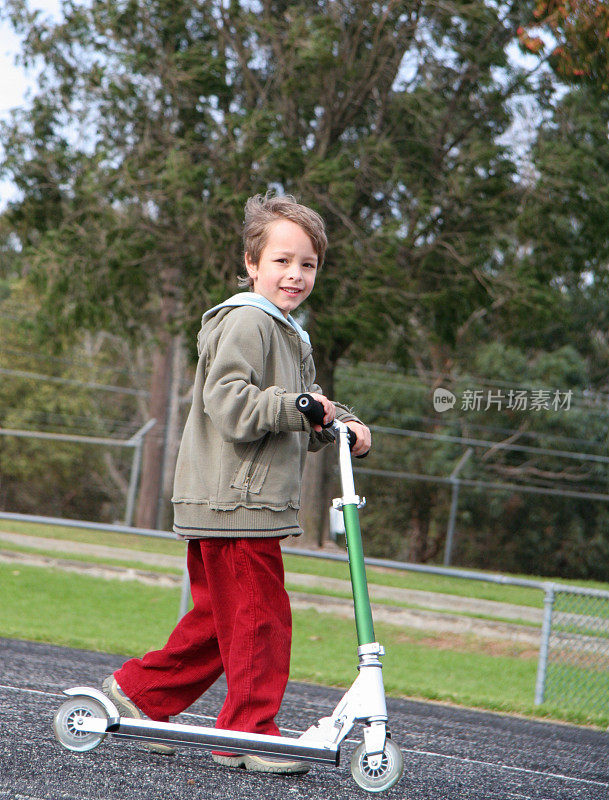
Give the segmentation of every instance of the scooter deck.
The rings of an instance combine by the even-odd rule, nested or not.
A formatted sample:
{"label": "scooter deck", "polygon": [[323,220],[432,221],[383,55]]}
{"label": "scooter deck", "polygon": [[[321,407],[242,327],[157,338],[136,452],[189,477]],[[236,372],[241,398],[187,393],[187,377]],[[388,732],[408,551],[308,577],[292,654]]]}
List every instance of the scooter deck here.
{"label": "scooter deck", "polygon": [[85,732],[108,733],[120,738],[133,739],[149,742],[190,746],[242,754],[301,759],[310,762],[339,766],[340,753],[338,745],[318,741],[247,733],[178,723],[164,723],[130,718],[116,717],[106,720],[90,717],[81,720],[81,730]]}

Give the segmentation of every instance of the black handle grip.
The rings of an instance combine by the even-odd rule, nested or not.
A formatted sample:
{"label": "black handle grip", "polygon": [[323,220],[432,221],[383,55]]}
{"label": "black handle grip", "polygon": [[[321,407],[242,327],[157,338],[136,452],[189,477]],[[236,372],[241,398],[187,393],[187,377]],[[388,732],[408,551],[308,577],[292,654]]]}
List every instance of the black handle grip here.
{"label": "black handle grip", "polygon": [[[357,441],[357,437],[355,433],[350,429],[348,433],[348,437],[350,450],[353,449]],[[362,459],[368,456],[369,451],[367,451],[363,454],[355,457],[357,459]]]}
{"label": "black handle grip", "polygon": [[297,409],[313,424],[318,424],[323,426],[323,421],[325,414],[324,405],[307,394],[301,394],[296,401]]}
{"label": "black handle grip", "polygon": [[[314,424],[318,424],[324,427],[331,427],[332,423],[328,425],[323,425],[323,419],[325,415],[323,404],[316,400],[308,394],[302,394],[297,398],[296,403],[297,407],[309,421]],[[352,450],[357,441],[357,435],[350,429],[348,433],[349,446]],[[369,454],[366,453],[356,458],[364,458]]]}

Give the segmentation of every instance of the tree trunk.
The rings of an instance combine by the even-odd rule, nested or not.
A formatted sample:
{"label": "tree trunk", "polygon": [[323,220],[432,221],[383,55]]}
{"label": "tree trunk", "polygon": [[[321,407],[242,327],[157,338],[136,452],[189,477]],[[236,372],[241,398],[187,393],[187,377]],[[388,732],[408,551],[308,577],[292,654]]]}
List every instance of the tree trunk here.
{"label": "tree trunk", "polygon": [[[336,480],[335,476],[336,454],[333,448],[328,446],[316,453],[308,453],[304,471],[299,519],[304,532],[302,539],[303,546],[311,548],[322,546],[329,536],[329,510],[332,499],[336,491]],[[333,399],[333,372],[331,367],[325,367],[324,363],[318,364],[316,358],[317,370],[317,382],[322,388],[325,395]]]}
{"label": "tree trunk", "polygon": [[181,436],[182,422],[180,411],[180,392],[185,365],[185,356],[183,346],[183,335],[176,335],[172,341],[172,373],[168,401],[168,415],[165,442],[162,476],[162,483],[159,502],[158,522],[162,529],[171,528],[173,520],[170,501],[173,491],[173,484],[175,469]]}
{"label": "tree trunk", "polygon": [[312,548],[319,547],[328,539],[329,531],[329,510],[333,493],[330,488],[333,484],[332,465],[329,458],[335,453],[329,448],[324,448],[321,452],[307,454],[301,496],[301,510],[299,516],[300,523],[304,533],[301,541],[304,547]]}
{"label": "tree trunk", "polygon": [[417,563],[425,563],[432,557],[433,553],[432,549],[430,548],[429,537],[431,517],[431,499],[429,493],[426,489],[422,488],[421,491],[412,491],[412,500],[410,530],[409,536],[410,540],[410,551],[408,555],[408,560]]}
{"label": "tree trunk", "polygon": [[156,424],[145,437],[142,455],[142,468],[141,481],[136,511],[136,527],[159,529],[162,523],[161,515],[164,477],[164,472],[167,466],[167,459],[172,390],[175,378],[174,371],[174,360],[177,355],[175,337],[171,335],[170,327],[175,318],[177,306],[176,288],[179,284],[177,272],[174,268],[165,268],[161,277],[162,284],[157,344],[152,357],[152,370],[150,390],[149,417],[156,419]]}
{"label": "tree trunk", "polygon": [[142,455],[142,472],[136,512],[136,527],[157,529],[159,522],[158,516],[159,498],[162,492],[162,476],[169,406],[169,398],[171,383],[171,373],[172,349],[169,334],[161,334],[152,358],[152,370],[149,411],[150,417],[156,419],[156,425],[146,434]]}

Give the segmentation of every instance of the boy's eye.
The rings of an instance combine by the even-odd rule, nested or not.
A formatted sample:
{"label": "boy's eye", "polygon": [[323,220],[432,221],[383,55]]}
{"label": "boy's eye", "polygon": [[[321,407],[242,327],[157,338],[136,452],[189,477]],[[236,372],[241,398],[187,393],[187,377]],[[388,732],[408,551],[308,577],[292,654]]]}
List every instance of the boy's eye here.
{"label": "boy's eye", "polygon": [[309,268],[316,269],[316,264],[315,264],[307,262],[302,266]]}

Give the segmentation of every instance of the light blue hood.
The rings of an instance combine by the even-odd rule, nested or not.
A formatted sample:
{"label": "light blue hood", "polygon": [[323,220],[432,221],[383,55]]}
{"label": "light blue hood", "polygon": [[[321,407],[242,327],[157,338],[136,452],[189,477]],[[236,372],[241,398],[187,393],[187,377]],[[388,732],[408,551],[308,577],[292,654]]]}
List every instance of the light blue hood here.
{"label": "light blue hood", "polygon": [[299,335],[304,342],[310,345],[310,338],[308,334],[294,319],[291,315],[286,318],[280,310],[266,298],[259,294],[251,292],[243,292],[235,295],[204,313],[202,319],[203,325],[222,308],[244,306],[252,306],[260,309],[277,319],[290,325]]}

